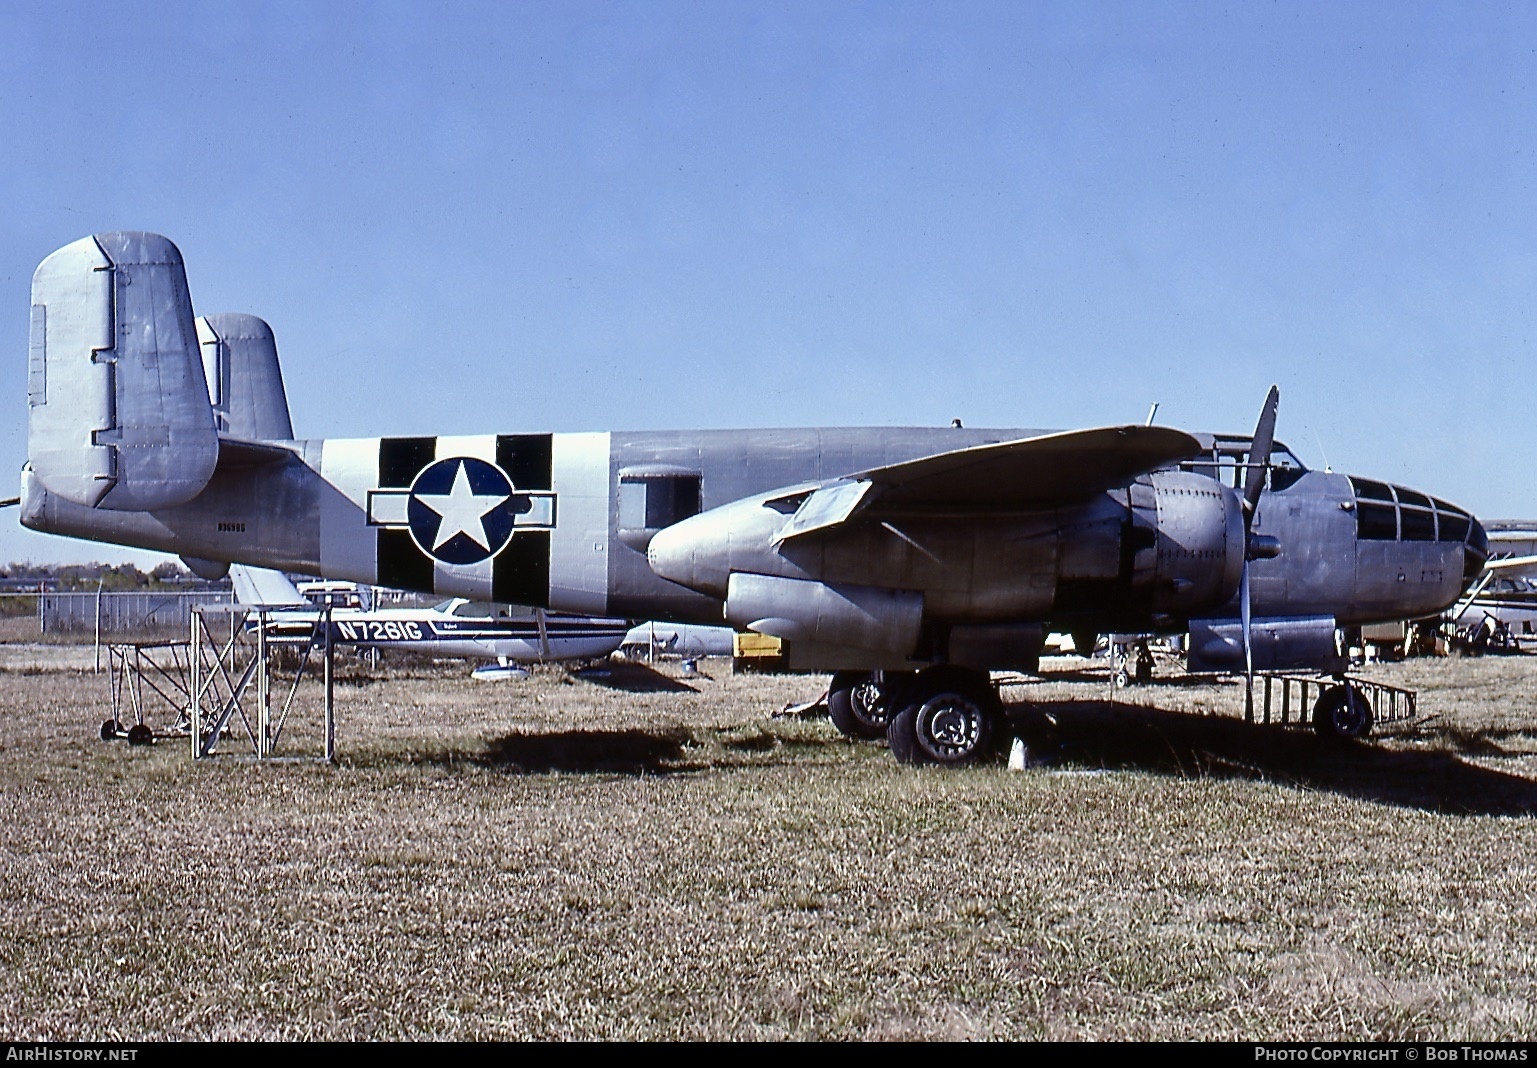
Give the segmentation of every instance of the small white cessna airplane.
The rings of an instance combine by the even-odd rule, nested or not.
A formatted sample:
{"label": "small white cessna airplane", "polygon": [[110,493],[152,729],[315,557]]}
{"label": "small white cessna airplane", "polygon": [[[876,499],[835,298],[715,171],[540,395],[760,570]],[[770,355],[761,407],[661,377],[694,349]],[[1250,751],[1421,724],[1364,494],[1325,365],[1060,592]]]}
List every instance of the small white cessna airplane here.
{"label": "small white cessna airplane", "polygon": [[1446,616],[1452,627],[1456,638],[1464,648],[1477,652],[1489,650],[1516,651],[1537,642],[1537,520],[1493,520],[1488,523],[1489,557],[1482,572]]}
{"label": "small white cessna airplane", "polygon": [[1338,636],[1343,627],[1441,614],[1484,566],[1487,534],[1467,510],[1404,487],[1304,467],[1274,436],[1279,393],[1272,388],[1251,437],[1132,425],[1075,430],[940,427],[554,432],[295,440],[270,327],[250,314],[195,316],[180,250],[159,234],[123,231],[85,237],[48,255],[33,274],[28,371],[28,459],[21,482],[21,522],[31,529],[178,554],[200,576],[223,575],[232,562],[426,593],[597,615],[738,628],[783,640],[790,669],[831,673],[829,716],[846,735],[886,738],[899,762],[963,764],[992,751],[1006,712],[989,673],[1037,668],[1045,634],[1187,633],[1190,670],[1240,672],[1312,666],[1336,677],[1313,712],[1318,730],[1352,738],[1371,729],[1371,710],[1346,677]]}
{"label": "small white cessna airplane", "polygon": [[[525,607],[452,598],[429,608],[332,608],[329,627],[333,642],[366,648],[411,650],[449,657],[492,659],[503,665],[601,660],[617,650],[632,627],[628,620],[575,615]],[[269,640],[306,643],[313,635],[322,613],[283,572],[232,564],[229,572],[239,605],[263,609]],[[253,627],[259,620],[252,616],[246,623]]]}

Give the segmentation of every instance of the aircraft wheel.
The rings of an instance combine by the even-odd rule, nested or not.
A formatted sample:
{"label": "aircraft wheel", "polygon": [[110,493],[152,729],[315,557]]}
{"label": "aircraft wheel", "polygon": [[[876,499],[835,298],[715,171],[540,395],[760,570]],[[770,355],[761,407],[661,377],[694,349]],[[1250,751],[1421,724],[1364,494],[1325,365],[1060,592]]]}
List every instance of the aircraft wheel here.
{"label": "aircraft wheel", "polygon": [[1313,723],[1315,730],[1322,736],[1339,739],[1352,739],[1366,736],[1373,726],[1374,718],[1370,704],[1360,690],[1347,684],[1329,687],[1325,689],[1314,706]]}
{"label": "aircraft wheel", "polygon": [[907,703],[888,726],[888,737],[894,757],[902,764],[930,764],[956,766],[974,762],[990,751],[996,723],[1002,712],[1001,704],[985,677],[973,672],[949,669],[932,670],[919,674]]}
{"label": "aircraft wheel", "polygon": [[118,725],[116,721],[110,719],[103,722],[100,729],[100,736],[103,741],[110,741],[116,739],[118,735]]}
{"label": "aircraft wheel", "polygon": [[887,737],[890,750],[897,763],[912,766],[928,763],[921,757],[917,743],[915,727],[918,705],[909,705],[892,717],[887,727]]}
{"label": "aircraft wheel", "polygon": [[847,737],[861,739],[877,739],[886,735],[896,695],[901,683],[899,673],[876,673],[852,671],[841,671],[834,674],[829,686],[828,705],[830,718],[839,731]]}
{"label": "aircraft wheel", "polygon": [[130,728],[127,734],[127,739],[130,745],[139,746],[152,744],[154,740],[152,731],[146,724],[137,724]]}

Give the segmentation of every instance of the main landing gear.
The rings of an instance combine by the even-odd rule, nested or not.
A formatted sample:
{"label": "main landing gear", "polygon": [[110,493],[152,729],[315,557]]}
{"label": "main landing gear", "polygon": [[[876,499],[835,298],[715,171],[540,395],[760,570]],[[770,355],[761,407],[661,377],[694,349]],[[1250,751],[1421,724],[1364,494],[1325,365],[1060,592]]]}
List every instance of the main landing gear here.
{"label": "main landing gear", "polygon": [[986,672],[938,664],[919,672],[839,672],[833,676],[828,695],[829,716],[841,732],[851,738],[872,739],[884,735],[897,762],[908,765],[958,765],[971,763],[988,754],[1003,713],[1003,705]]}
{"label": "main landing gear", "polygon": [[872,740],[885,737],[893,712],[893,700],[896,694],[906,688],[916,673],[910,672],[875,672],[841,671],[834,674],[830,683],[827,701],[830,718],[839,731],[849,738]]}

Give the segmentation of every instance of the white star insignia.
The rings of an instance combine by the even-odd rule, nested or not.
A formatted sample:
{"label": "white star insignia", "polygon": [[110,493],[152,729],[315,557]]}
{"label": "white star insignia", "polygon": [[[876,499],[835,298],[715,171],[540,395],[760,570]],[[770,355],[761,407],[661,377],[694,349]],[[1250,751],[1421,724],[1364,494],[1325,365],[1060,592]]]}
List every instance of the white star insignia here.
{"label": "white star insignia", "polygon": [[447,494],[417,495],[417,499],[440,516],[441,520],[433,547],[433,552],[462,532],[489,552],[490,547],[482,518],[509,498],[506,494],[476,495],[470,486],[464,463],[460,460],[451,491]]}

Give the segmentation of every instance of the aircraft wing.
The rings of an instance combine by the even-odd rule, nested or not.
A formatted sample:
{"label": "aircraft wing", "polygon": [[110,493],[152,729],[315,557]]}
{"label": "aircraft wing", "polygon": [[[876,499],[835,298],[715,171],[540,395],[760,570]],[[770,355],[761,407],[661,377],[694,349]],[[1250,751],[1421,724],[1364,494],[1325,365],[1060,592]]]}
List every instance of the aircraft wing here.
{"label": "aircraft wing", "polygon": [[1494,572],[1508,572],[1512,571],[1522,573],[1537,571],[1537,555],[1524,555],[1488,559],[1485,564],[1486,570]]}
{"label": "aircraft wing", "polygon": [[878,517],[909,513],[1004,512],[1047,508],[1084,499],[1147,472],[1202,453],[1202,445],[1192,434],[1169,428],[1131,425],[1058,433],[962,449],[858,472],[802,493],[787,494],[785,500],[801,497],[794,515],[775,539],[776,543],[838,525],[858,514]]}
{"label": "aircraft wing", "polygon": [[1041,508],[1086,498],[1143,473],[1186,459],[1203,450],[1197,438],[1183,431],[1163,427],[1121,426],[1066,432],[973,447],[855,473],[848,478],[873,483],[882,510],[910,507],[925,510],[992,508]]}

